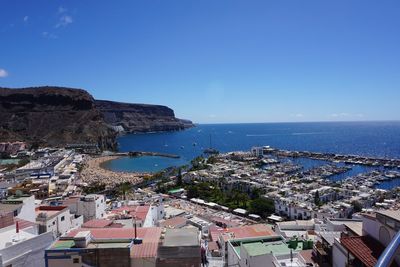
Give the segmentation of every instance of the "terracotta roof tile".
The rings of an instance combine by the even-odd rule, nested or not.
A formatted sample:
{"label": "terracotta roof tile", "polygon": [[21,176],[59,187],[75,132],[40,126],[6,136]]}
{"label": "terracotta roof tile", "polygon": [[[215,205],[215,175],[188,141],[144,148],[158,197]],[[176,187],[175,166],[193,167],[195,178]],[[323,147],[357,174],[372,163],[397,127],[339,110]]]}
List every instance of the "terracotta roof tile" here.
{"label": "terracotta roof tile", "polygon": [[[150,227],[148,228],[137,228],[137,237],[143,240],[143,243],[139,245],[133,245],[131,248],[131,258],[151,258],[157,256],[158,246],[160,241],[161,233],[161,228],[157,227]],[[90,231],[93,239],[133,239],[135,236],[135,232],[133,228],[90,228],[92,229],[84,228],[73,230],[67,234],[67,237],[72,238],[77,234],[82,231]]]}
{"label": "terracotta roof tile", "polygon": [[208,249],[211,251],[215,251],[219,250],[219,247],[216,241],[212,241],[208,242]]}
{"label": "terracotta roof tile", "polygon": [[150,207],[151,206],[147,205],[145,206],[124,206],[117,209],[112,210],[111,212],[115,214],[117,214],[121,213],[125,211],[129,214],[143,221],[144,221],[149,211]]}
{"label": "terracotta roof tile", "polygon": [[[81,228],[70,231],[67,235],[69,237],[73,237],[78,233],[82,231],[90,231],[94,239],[132,239],[135,237],[135,233],[134,228]],[[161,234],[161,228],[155,227],[151,227],[147,228],[137,228],[137,232],[138,238],[144,239],[142,241],[148,243],[155,242],[159,242]]]}
{"label": "terracotta roof tile", "polygon": [[145,243],[138,245],[133,245],[131,251],[131,258],[152,258],[157,256],[158,247],[158,243],[157,242],[153,242],[151,243]]}
{"label": "terracotta roof tile", "polygon": [[84,228],[104,228],[111,225],[114,222],[111,220],[99,219],[96,219],[88,221],[81,226]]}
{"label": "terracotta roof tile", "polygon": [[341,244],[348,250],[349,250],[352,255],[358,259],[365,265],[368,267],[372,267],[376,264],[379,257],[383,251],[384,247],[369,236],[364,236],[358,237],[341,237]]}
{"label": "terracotta roof tile", "polygon": [[183,217],[178,217],[180,216],[169,219],[165,220],[165,221],[160,223],[161,228],[162,227],[166,227],[173,228],[177,227],[181,225],[185,225],[187,221],[187,219]]}
{"label": "terracotta roof tile", "polygon": [[313,250],[311,249],[309,250],[303,250],[299,252],[301,256],[302,256],[306,263],[308,263],[315,264],[315,263],[313,259],[313,254],[312,256]]}

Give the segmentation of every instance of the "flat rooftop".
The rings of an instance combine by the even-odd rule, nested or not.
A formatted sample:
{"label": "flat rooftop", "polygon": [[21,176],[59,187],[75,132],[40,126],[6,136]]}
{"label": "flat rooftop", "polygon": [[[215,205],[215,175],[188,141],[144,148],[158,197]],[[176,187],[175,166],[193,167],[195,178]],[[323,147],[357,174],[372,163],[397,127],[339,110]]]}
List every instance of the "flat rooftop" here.
{"label": "flat rooftop", "polygon": [[6,244],[10,242],[14,244],[18,244],[18,241],[17,242],[13,242],[13,240],[17,240],[23,241],[36,237],[37,235],[27,232],[21,229],[17,235],[15,225],[4,228],[2,228],[0,232],[0,249],[2,249],[6,248]]}
{"label": "flat rooftop", "polygon": [[400,211],[398,210],[380,210],[375,213],[383,215],[398,221],[400,222]]}
{"label": "flat rooftop", "polygon": [[165,235],[163,246],[198,246],[200,245],[199,240],[199,231],[195,228],[186,228],[184,229],[167,229]]}
{"label": "flat rooftop", "polygon": [[[242,246],[247,251],[250,256],[257,256],[267,254],[289,254],[291,250],[288,246],[288,244],[287,244],[282,241],[266,242],[262,242],[259,241],[257,242],[244,243]],[[303,249],[302,242],[298,242],[298,245],[295,251],[300,251]]]}

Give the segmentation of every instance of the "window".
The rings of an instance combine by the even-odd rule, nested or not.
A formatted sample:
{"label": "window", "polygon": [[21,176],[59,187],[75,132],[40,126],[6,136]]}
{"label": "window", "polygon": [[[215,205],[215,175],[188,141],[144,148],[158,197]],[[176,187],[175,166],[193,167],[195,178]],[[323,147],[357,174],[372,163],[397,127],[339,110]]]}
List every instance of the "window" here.
{"label": "window", "polygon": [[65,216],[62,216],[61,219],[61,221],[64,221],[65,220]]}
{"label": "window", "polygon": [[79,264],[80,263],[80,259],[78,258],[73,258],[73,263],[75,264]]}
{"label": "window", "polygon": [[55,221],[54,220],[52,224],[55,225]]}

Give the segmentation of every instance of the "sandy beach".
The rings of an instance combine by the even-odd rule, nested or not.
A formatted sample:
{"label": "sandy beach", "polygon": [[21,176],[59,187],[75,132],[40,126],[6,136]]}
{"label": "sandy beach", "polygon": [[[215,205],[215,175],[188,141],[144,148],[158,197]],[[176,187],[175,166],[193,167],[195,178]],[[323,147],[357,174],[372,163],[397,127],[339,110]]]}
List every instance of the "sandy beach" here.
{"label": "sandy beach", "polygon": [[102,167],[103,163],[112,160],[120,158],[122,156],[105,156],[94,158],[88,157],[86,161],[83,169],[81,173],[81,177],[83,182],[90,184],[98,182],[106,185],[106,187],[110,188],[120,183],[129,182],[133,184],[139,183],[143,181],[143,177],[144,177],[150,174],[144,173],[118,172],[108,170]]}

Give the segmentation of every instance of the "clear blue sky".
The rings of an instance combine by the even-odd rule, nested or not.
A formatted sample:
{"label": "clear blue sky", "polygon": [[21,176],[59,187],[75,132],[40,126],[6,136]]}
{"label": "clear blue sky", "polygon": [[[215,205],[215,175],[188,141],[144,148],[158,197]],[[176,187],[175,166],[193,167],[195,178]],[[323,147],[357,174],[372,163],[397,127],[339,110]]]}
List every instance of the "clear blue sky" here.
{"label": "clear blue sky", "polygon": [[361,120],[400,120],[400,0],[394,0],[304,0],[244,1],[228,0],[135,0],[103,1],[98,0],[76,1],[40,0],[34,1],[0,0],[0,86],[15,87],[55,85],[87,89],[95,98],[129,102],[164,104],[174,109],[177,116],[200,122],[251,122]]}

